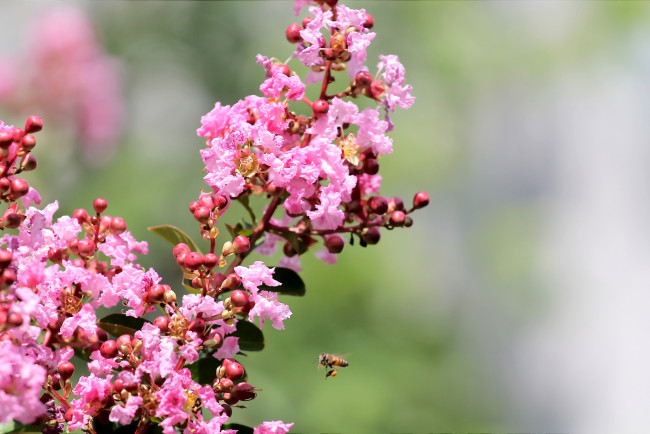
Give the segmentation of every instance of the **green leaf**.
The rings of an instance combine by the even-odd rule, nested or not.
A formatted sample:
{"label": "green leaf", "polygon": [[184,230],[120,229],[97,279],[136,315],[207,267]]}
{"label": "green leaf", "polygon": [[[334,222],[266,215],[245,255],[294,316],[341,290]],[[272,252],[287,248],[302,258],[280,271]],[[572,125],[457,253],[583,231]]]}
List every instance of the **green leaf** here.
{"label": "green leaf", "polygon": [[242,235],[247,237],[251,236],[253,232],[252,227],[249,223],[245,222],[240,222],[235,225],[230,225],[226,224],[227,229],[233,239],[238,235]]}
{"label": "green leaf", "polygon": [[192,251],[196,252],[200,252],[198,247],[191,238],[180,229],[174,226],[170,225],[161,225],[159,226],[149,227],[148,230],[158,235],[168,242],[173,246],[177,245],[179,243],[184,243],[188,245]]}
{"label": "green leaf", "polygon": [[134,335],[136,331],[140,330],[145,323],[150,322],[142,318],[136,318],[117,313],[113,313],[101,319],[97,323],[98,327],[99,327],[112,335],[116,337],[125,334]]}
{"label": "green leaf", "polygon": [[43,425],[24,425],[17,421],[11,421],[6,424],[0,424],[0,434],[26,433],[41,433],[42,431]]}
{"label": "green leaf", "polygon": [[290,269],[281,267],[275,267],[273,278],[281,283],[283,285],[272,287],[273,286],[262,285],[258,288],[261,290],[273,291],[283,295],[304,296],[306,291],[304,282],[296,272]]}
{"label": "green leaf", "polygon": [[189,366],[189,369],[193,380],[199,384],[212,386],[213,381],[216,377],[216,369],[221,365],[221,361],[213,357],[204,357],[206,358],[201,358]]}
{"label": "green leaf", "polygon": [[237,199],[246,210],[251,218],[252,225],[256,223],[256,217],[253,211],[250,206],[249,200],[249,196],[247,195],[245,196],[239,196]]}
{"label": "green leaf", "polygon": [[222,426],[222,430],[236,430],[238,434],[253,434],[254,432],[253,428],[241,424],[235,423],[229,423]]}
{"label": "green leaf", "polygon": [[238,344],[241,350],[250,351],[261,351],[265,345],[263,333],[255,324],[245,320],[239,320],[237,323],[237,330],[233,333],[231,335],[239,338]]}

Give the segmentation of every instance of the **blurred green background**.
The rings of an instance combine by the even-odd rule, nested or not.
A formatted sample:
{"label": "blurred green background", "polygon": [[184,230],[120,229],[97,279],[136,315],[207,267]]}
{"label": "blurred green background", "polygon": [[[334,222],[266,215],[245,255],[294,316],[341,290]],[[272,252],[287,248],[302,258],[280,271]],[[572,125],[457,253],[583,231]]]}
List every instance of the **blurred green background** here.
{"label": "blurred green background", "polygon": [[[630,276],[630,261],[611,262],[620,256],[592,259],[588,252],[610,250],[619,233],[599,244],[599,237],[618,227],[642,228],[648,214],[647,200],[635,202],[648,180],[641,162],[648,162],[647,141],[650,6],[642,2],[399,1],[346,1],[347,5],[374,14],[376,37],[368,51],[368,65],[373,72],[380,54],[397,54],[407,70],[406,81],[413,86],[414,107],[394,114],[394,153],[381,159],[384,196],[402,196],[408,204],[416,191],[427,190],[432,198],[429,207],[415,214],[413,228],[385,232],[378,246],[345,248],[338,265],[328,266],[307,254],[302,261],[308,296],[284,299],[294,313],[283,332],[264,326],[268,348],[259,353],[250,353],[244,361],[251,383],[265,390],[243,410],[235,410],[232,421],[254,426],[265,420],[294,421],[294,432],[411,432],[597,429],[646,426],[648,347],[642,337],[627,332],[648,326],[643,313],[609,309],[619,274],[598,275],[608,270]],[[108,199],[108,213],[124,217],[135,237],[149,242],[150,254],[140,262],[156,269],[173,285],[180,281],[169,245],[147,232],[148,225],[173,224],[196,236],[196,226],[186,207],[203,187],[199,152],[203,141],[194,133],[217,100],[227,105],[259,91],[264,71],[254,63],[257,53],[286,60],[295,48],[284,39],[284,29],[295,21],[290,1],[67,2],[4,2],[1,55],[15,54],[26,49],[27,23],[48,10],[73,5],[87,11],[107,52],[121,62],[127,114],[126,128],[114,159],[96,167],[83,162],[75,145],[44,116],[47,128],[38,137],[39,168],[29,179],[47,202],[58,199],[63,213],[90,206],[97,195]],[[350,366],[326,381],[316,362],[320,352],[347,353]],[[635,245],[647,246],[648,238],[632,230],[619,252]],[[599,318],[622,325],[593,338]],[[627,354],[637,361],[629,375],[616,377]],[[0,119],[21,125],[24,116],[4,111],[0,101]],[[578,288],[602,285],[601,304]],[[604,148],[629,150],[593,160]],[[234,221],[243,215],[235,205],[224,219]],[[626,286],[647,287],[646,274]],[[647,306],[647,296],[626,303]],[[588,369],[597,356],[609,362]],[[645,248],[633,254],[635,258],[649,257]],[[620,344],[620,336],[632,337],[628,345]],[[610,217],[608,209],[623,210]],[[639,319],[621,323],[620,317]]]}

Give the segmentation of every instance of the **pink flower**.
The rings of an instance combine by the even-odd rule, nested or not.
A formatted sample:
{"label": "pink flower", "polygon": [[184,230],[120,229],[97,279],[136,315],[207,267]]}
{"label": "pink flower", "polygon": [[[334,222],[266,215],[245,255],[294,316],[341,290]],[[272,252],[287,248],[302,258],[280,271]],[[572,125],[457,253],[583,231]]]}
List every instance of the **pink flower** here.
{"label": "pink flower", "polygon": [[118,422],[123,425],[128,425],[133,418],[136,412],[141,406],[143,401],[142,397],[135,395],[130,395],[124,407],[118,404],[114,405],[109,415],[109,420],[113,422]]}
{"label": "pink flower", "polygon": [[234,272],[242,278],[242,285],[249,291],[254,294],[256,294],[259,286],[263,283],[268,286],[278,286],[282,284],[271,277],[275,268],[268,268],[262,261],[257,261],[248,267],[240,266],[235,267]]}
{"label": "pink flower", "polygon": [[412,105],[415,99],[411,94],[412,86],[408,85],[403,85],[405,73],[405,69],[399,61],[398,56],[392,55],[379,55],[381,60],[378,64],[379,70],[386,69],[382,75],[385,83],[388,87],[383,97],[382,101],[388,110],[393,111],[396,106],[406,109]]}
{"label": "pink flower", "polygon": [[229,336],[224,338],[222,346],[215,352],[214,357],[218,359],[222,359],[234,357],[238,353],[240,349],[238,342],[239,338],[237,337]]}
{"label": "pink flower", "polygon": [[307,211],[307,216],[312,220],[312,224],[315,229],[323,229],[328,230],[337,228],[343,223],[344,213],[338,208],[341,202],[341,193],[335,188],[333,183],[332,183],[326,187],[322,188],[319,197],[320,202],[314,211]]}
{"label": "pink flower", "polygon": [[289,77],[277,69],[272,72],[272,76],[262,83],[259,90],[265,95],[274,98],[280,98],[286,91],[286,97],[295,101],[302,99],[305,93],[305,86],[297,75],[293,75]]}
{"label": "pink flower", "polygon": [[381,182],[382,178],[381,175],[376,175],[362,174],[357,177],[359,186],[362,196],[368,196],[374,193],[378,193],[380,190]]}
{"label": "pink flower", "polygon": [[111,383],[112,375],[105,379],[96,377],[93,373],[88,377],[82,376],[72,392],[79,398],[72,401],[71,406],[73,411],[72,420],[68,423],[71,430],[82,428],[90,422],[90,418],[95,415],[99,408],[103,406],[101,402],[111,394]]}
{"label": "pink flower", "polygon": [[312,1],[310,0],[295,0],[295,3],[293,9],[296,16],[298,16],[302,8],[307,5]]}
{"label": "pink flower", "polygon": [[227,127],[229,119],[229,115],[231,110],[231,106],[222,106],[220,102],[217,102],[213,110],[208,113],[201,118],[201,126],[197,131],[197,135],[209,139],[207,140],[217,137],[222,136]]}
{"label": "pink flower", "polygon": [[92,352],[90,359],[93,361],[87,364],[89,371],[93,374],[99,377],[106,376],[119,366],[113,359],[104,358],[99,350],[97,350]]}
{"label": "pink flower", "polygon": [[84,304],[80,311],[65,320],[61,327],[61,335],[66,338],[71,338],[77,327],[78,327],[84,331],[89,336],[96,334],[97,330],[97,320],[94,308],[88,304]]}
{"label": "pink flower", "polygon": [[15,346],[10,342],[4,340],[0,345],[0,409],[0,423],[5,423],[15,419],[22,423],[27,424],[34,422],[40,415],[44,414],[46,409],[39,399],[41,394],[43,385],[46,379],[46,369],[34,363],[34,358],[25,355],[21,347]]}
{"label": "pink flower", "polygon": [[294,423],[285,424],[284,422],[280,421],[268,421],[270,422],[265,422],[258,426],[254,428],[254,434],[284,434],[288,432],[293,427]]}
{"label": "pink flower", "polygon": [[261,291],[257,294],[252,294],[249,299],[255,303],[255,305],[249,314],[249,321],[253,321],[255,317],[260,317],[260,327],[261,329],[266,318],[271,320],[273,327],[279,330],[283,330],[284,326],[283,321],[289,318],[292,313],[287,305],[277,301],[278,295],[277,293],[269,291]]}
{"label": "pink flower", "polygon": [[149,374],[151,378],[161,377],[165,378],[173,372],[179,358],[174,341],[171,337],[164,337],[160,336],[160,330],[154,325],[146,322],[139,331],[135,335],[137,338],[142,339],[142,351],[143,360],[136,370],[137,377],[141,377],[145,373]]}
{"label": "pink flower", "polygon": [[384,154],[388,154],[393,152],[392,145],[392,139],[385,134],[389,126],[388,122],[379,119],[380,115],[378,111],[370,108],[367,108],[356,117],[355,122],[359,127],[356,139],[358,145],[364,149],[371,147],[375,155]]}
{"label": "pink flower", "polygon": [[298,57],[303,64],[309,67],[323,64],[324,60],[320,55],[320,50],[325,44],[325,39],[321,33],[322,29],[326,29],[330,27],[332,23],[332,11],[327,11],[323,12],[319,7],[310,7],[309,11],[314,15],[314,19],[300,32],[303,41],[309,44],[309,47],[299,43],[295,56]]}

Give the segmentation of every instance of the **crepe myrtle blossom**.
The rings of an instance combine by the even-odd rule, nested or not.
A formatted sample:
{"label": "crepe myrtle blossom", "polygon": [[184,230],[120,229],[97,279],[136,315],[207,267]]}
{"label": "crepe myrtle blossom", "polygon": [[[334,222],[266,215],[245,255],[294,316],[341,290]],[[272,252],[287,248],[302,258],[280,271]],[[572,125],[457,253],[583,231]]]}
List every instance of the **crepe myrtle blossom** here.
{"label": "crepe myrtle blossom", "polygon": [[[30,115],[23,129],[0,123],[0,198],[8,207],[0,216],[0,265],[0,420],[44,424],[47,434],[80,429],[94,434],[97,426],[110,422],[127,425],[139,434],[158,424],[165,433],[235,433],[225,425],[244,402],[257,398],[259,389],[249,382],[239,356],[257,349],[265,321],[282,330],[292,314],[282,295],[301,290],[300,256],[311,250],[322,261],[333,265],[348,243],[365,247],[379,242],[383,229],[412,226],[411,213],[430,203],[426,192],[416,193],[410,205],[400,198],[381,196],[380,159],[394,150],[389,111],[412,106],[411,86],[405,83],[405,68],[394,55],[382,55],[374,77],[367,68],[367,48],[374,39],[374,18],[363,9],[351,9],[333,0],[296,0],[294,10],[298,14],[306,5],[310,15],[286,28],[285,37],[297,47],[288,63],[259,54],[256,59],[261,77],[259,91],[227,106],[219,102],[202,118],[197,133],[206,143],[201,153],[207,187],[187,208],[198,225],[200,247],[180,230],[167,226],[151,228],[169,239],[180,240],[171,251],[184,279],[175,289],[189,292],[178,296],[154,269],[146,269],[138,263],[139,255],[147,254],[148,243],[136,240],[121,217],[107,215],[108,201],[97,197],[88,210],[79,208],[70,216],[55,217],[58,201],[40,207],[40,194],[19,176],[37,166],[31,152],[36,143],[34,136],[44,126],[40,118]],[[239,202],[250,217],[235,225],[219,226],[233,202]],[[271,420],[254,427],[255,434],[287,433],[294,424]],[[263,261],[245,262],[253,251],[266,255],[282,252],[274,268]],[[88,376],[74,377],[73,353],[85,358]],[[65,35],[61,41],[48,41],[46,46],[75,42],[74,35]],[[359,108],[356,100],[365,98],[378,107]],[[105,316],[97,313],[106,307],[120,312]],[[304,80],[300,74],[301,63],[311,68]],[[319,89],[307,93],[307,86],[319,81]],[[332,90],[329,86],[335,80],[344,85]]]}

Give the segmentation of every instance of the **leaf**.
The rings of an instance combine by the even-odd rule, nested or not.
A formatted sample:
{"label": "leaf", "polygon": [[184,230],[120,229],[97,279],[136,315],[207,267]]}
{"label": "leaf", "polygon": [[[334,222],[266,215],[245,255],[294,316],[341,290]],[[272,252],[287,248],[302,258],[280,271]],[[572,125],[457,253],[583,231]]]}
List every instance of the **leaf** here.
{"label": "leaf", "polygon": [[213,357],[204,357],[206,358],[201,358],[189,366],[189,369],[193,380],[199,384],[212,386],[213,381],[216,377],[216,369],[221,365],[221,361]]}
{"label": "leaf", "polygon": [[247,195],[245,196],[239,196],[237,199],[246,210],[251,218],[251,221],[254,225],[256,221],[256,217],[253,211],[250,206],[249,200],[249,196]]}
{"label": "leaf", "polygon": [[118,337],[124,334],[134,335],[136,331],[140,330],[145,323],[150,322],[142,318],[136,318],[117,313],[115,313],[104,317],[97,322],[97,326],[116,337]]}
{"label": "leaf", "polygon": [[158,235],[168,242],[173,246],[175,246],[179,243],[184,243],[188,245],[192,251],[196,252],[200,252],[198,247],[191,238],[180,229],[174,226],[170,225],[162,225],[158,226],[149,227],[148,230]]}
{"label": "leaf", "polygon": [[282,267],[275,267],[273,278],[281,283],[281,285],[273,287],[272,286],[262,285],[258,288],[261,290],[271,291],[286,295],[299,296],[304,296],[306,291],[304,282],[300,276],[293,270]]}
{"label": "leaf", "polygon": [[307,251],[307,246],[301,239],[298,235],[292,232],[285,232],[278,234],[287,241],[296,252],[300,255]]}
{"label": "leaf", "polygon": [[222,426],[222,430],[236,430],[238,434],[253,434],[254,432],[253,428],[241,424],[235,423],[229,423]]}
{"label": "leaf", "polygon": [[233,333],[231,335],[239,338],[238,344],[241,350],[250,351],[261,351],[265,345],[263,333],[255,324],[245,320],[241,320],[237,322],[237,330]]}
{"label": "leaf", "polygon": [[227,229],[233,239],[238,235],[242,235],[247,237],[251,236],[253,232],[252,227],[249,223],[245,222],[240,222],[235,225],[230,225],[226,224]]}

